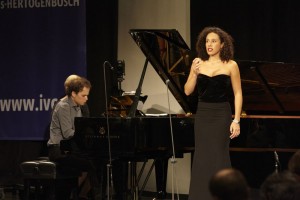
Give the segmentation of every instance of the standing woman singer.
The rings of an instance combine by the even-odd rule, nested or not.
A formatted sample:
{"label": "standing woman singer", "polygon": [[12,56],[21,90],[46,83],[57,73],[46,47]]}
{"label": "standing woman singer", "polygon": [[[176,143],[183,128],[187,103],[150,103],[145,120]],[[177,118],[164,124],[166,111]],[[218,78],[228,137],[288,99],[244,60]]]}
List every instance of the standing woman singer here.
{"label": "standing woman singer", "polygon": [[[193,60],[188,79],[184,87],[185,94],[190,95],[196,88],[198,91],[198,105],[195,117],[195,150],[193,159],[191,179],[189,195],[189,200],[212,200],[209,190],[209,181],[212,175],[221,169],[231,167],[231,163],[229,153],[229,140],[239,136],[240,132],[240,117],[242,106],[242,93],[240,75],[239,69],[237,64],[233,59],[234,53],[233,40],[231,36],[223,30],[217,27],[206,27],[199,34],[196,46],[198,57]],[[232,119],[232,112],[228,98],[228,92],[232,88],[234,96],[234,119]]]}

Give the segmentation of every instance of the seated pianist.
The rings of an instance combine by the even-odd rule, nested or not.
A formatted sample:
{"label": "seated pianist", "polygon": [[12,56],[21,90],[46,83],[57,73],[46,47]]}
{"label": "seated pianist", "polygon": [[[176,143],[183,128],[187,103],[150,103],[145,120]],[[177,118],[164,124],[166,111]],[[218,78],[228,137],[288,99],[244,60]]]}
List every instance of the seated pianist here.
{"label": "seated pianist", "polygon": [[95,169],[92,163],[88,160],[82,157],[72,153],[72,148],[71,153],[64,151],[62,151],[60,146],[61,142],[67,140],[71,139],[74,135],[74,121],[75,117],[88,116],[89,114],[88,108],[86,104],[91,86],[90,82],[86,79],[77,75],[70,75],[65,81],[64,85],[65,89],[65,96],[58,101],[54,107],[52,112],[50,128],[50,137],[47,143],[49,155],[49,159],[59,164],[59,166],[65,170],[73,171],[77,169],[79,175],[78,182],[78,187],[80,188],[79,195],[79,199],[87,199],[91,192],[93,187],[98,186],[97,181],[94,177],[95,177]]}

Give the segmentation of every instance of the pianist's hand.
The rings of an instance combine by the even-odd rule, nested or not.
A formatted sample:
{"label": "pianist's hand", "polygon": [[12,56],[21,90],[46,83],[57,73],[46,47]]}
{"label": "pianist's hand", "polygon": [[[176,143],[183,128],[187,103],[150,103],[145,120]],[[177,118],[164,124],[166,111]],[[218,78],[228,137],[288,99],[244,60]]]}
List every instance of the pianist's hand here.
{"label": "pianist's hand", "polygon": [[240,125],[236,123],[232,122],[230,127],[230,131],[231,135],[230,133],[230,139],[232,139],[238,137],[240,133]]}

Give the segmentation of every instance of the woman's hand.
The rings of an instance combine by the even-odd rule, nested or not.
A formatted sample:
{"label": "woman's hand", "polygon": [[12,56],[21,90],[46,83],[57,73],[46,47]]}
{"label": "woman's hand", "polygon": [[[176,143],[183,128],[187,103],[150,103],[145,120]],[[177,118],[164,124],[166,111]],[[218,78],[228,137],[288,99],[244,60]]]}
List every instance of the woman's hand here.
{"label": "woman's hand", "polygon": [[195,58],[192,63],[191,68],[191,72],[195,73],[193,74],[197,76],[199,73],[199,71],[201,63],[201,59],[199,58]]}
{"label": "woman's hand", "polygon": [[231,132],[230,136],[230,140],[231,139],[238,137],[240,133],[240,124],[233,122],[232,121],[230,128],[230,134]]}
{"label": "woman's hand", "polygon": [[201,60],[200,58],[195,58],[193,61],[191,66],[189,75],[187,81],[184,86],[184,91],[186,95],[190,95],[194,90],[196,85],[197,79],[197,77],[199,73],[199,71]]}

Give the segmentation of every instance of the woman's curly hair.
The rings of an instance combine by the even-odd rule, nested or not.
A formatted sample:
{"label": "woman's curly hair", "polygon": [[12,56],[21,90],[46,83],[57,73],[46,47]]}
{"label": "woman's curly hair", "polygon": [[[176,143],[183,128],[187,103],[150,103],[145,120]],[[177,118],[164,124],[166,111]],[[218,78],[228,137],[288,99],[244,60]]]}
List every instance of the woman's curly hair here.
{"label": "woman's curly hair", "polygon": [[217,34],[220,38],[222,44],[223,43],[224,44],[220,51],[220,57],[222,61],[226,61],[227,62],[232,59],[233,59],[234,55],[234,50],[233,41],[234,41],[230,34],[229,34],[220,28],[216,27],[206,27],[199,33],[198,38],[196,44],[196,50],[199,58],[200,58],[205,61],[209,59],[209,55],[207,54],[206,47],[206,38],[208,34],[213,32],[213,33]]}

